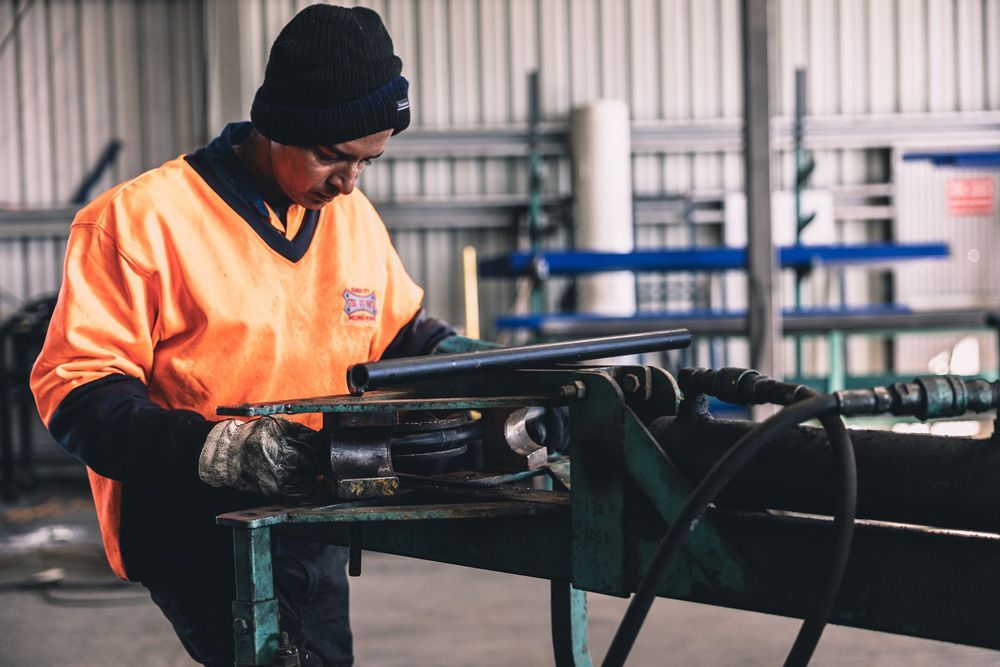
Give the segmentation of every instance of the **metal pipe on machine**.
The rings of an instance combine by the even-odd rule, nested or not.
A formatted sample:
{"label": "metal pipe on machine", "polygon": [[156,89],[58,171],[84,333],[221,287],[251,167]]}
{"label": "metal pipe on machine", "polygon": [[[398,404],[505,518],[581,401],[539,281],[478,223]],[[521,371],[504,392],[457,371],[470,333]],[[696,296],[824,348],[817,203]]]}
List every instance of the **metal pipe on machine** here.
{"label": "metal pipe on machine", "polygon": [[587,339],[453,354],[406,358],[351,365],[346,372],[349,391],[357,396],[367,390],[390,385],[446,377],[520,368],[537,368],[558,364],[685,348],[691,343],[691,333],[683,328],[647,333]]}

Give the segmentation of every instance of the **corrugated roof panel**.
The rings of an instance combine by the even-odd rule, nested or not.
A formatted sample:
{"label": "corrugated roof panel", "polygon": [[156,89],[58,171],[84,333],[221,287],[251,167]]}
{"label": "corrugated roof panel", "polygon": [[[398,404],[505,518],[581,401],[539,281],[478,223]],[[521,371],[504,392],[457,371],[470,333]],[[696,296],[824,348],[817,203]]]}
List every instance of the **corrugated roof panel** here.
{"label": "corrugated roof panel", "polygon": [[508,48],[507,55],[509,61],[507,99],[509,106],[509,119],[519,123],[526,123],[528,115],[527,106],[527,74],[538,67],[538,6],[536,0],[508,0],[509,4]]}
{"label": "corrugated roof panel", "polygon": [[[793,115],[795,107],[795,69],[807,66],[809,57],[809,37],[807,16],[808,4],[802,0],[778,0],[776,7],[776,18],[778,29],[778,34],[775,39],[776,53],[772,56],[776,65],[777,83],[780,93],[773,112],[786,115]],[[742,64],[742,53],[737,55],[737,62]]]}
{"label": "corrugated roof panel", "polygon": [[827,0],[808,0],[807,29],[809,34],[807,67],[809,83],[809,109],[811,114],[826,115],[838,113],[840,105],[839,95],[840,77],[838,57],[839,53],[839,45],[837,37],[838,15],[838,3]]}
{"label": "corrugated roof panel", "polygon": [[927,62],[929,58],[927,36],[927,14],[924,0],[897,0],[897,17],[905,17],[905,29],[901,28],[897,31],[898,45],[898,64],[899,112],[917,112],[927,110]]}
{"label": "corrugated roof panel", "polygon": [[461,126],[469,126],[481,123],[482,117],[480,106],[482,98],[479,88],[479,73],[480,67],[478,5],[474,3],[451,3],[448,8],[448,51],[450,87],[451,124]]}
{"label": "corrugated roof panel", "polygon": [[570,22],[566,3],[561,0],[545,0],[540,3],[538,18],[539,52],[539,89],[541,118],[555,120],[564,118],[570,105],[569,82],[569,32]]}
{"label": "corrugated roof panel", "polygon": [[985,107],[989,109],[1000,109],[1000,2],[993,1],[985,3],[986,9],[984,20],[984,26],[986,82],[987,99]]}
{"label": "corrugated roof panel", "polygon": [[661,61],[660,72],[660,117],[670,119],[686,119],[691,117],[691,41],[693,37],[690,32],[690,0],[662,0],[660,7],[660,23],[659,28],[660,40],[658,54]]}
{"label": "corrugated roof panel", "polygon": [[839,22],[837,26],[839,33],[838,47],[839,63],[839,113],[847,115],[866,113],[869,106],[867,94],[869,65],[866,12],[867,0],[839,0]]}
{"label": "corrugated roof panel", "polygon": [[956,61],[957,70],[956,77],[958,89],[958,110],[980,110],[984,108],[986,87],[984,49],[984,22],[983,3],[959,0],[956,9]]}
{"label": "corrugated roof panel", "polygon": [[628,37],[627,4],[616,0],[598,0],[598,22],[600,78],[600,95],[604,98],[629,100],[629,81],[627,43]]}
{"label": "corrugated roof panel", "polygon": [[[23,109],[19,102],[19,73],[17,65],[18,37],[13,37],[7,48],[8,55],[4,56],[0,55],[0,125],[8,130],[0,134],[0,164],[8,165],[0,174],[0,203],[21,201],[24,184],[24,165],[21,152]],[[0,31],[7,35],[14,23],[16,13],[14,5],[3,2],[0,6]]]}
{"label": "corrugated roof panel", "polygon": [[928,111],[945,111],[954,110],[957,106],[955,20],[955,0],[926,0],[928,12],[927,17],[927,40],[923,47],[927,51],[928,72]]}
{"label": "corrugated roof panel", "polygon": [[83,125],[79,102],[83,96],[80,66],[82,45],[80,39],[80,18],[78,6],[59,2],[48,7],[48,38],[51,56],[47,60],[49,66],[50,108],[49,113],[52,129],[53,148],[57,147],[58,154],[53,161],[53,200],[60,201],[68,199],[83,175],[85,167],[83,153],[87,133]]}
{"label": "corrugated roof panel", "polygon": [[571,107],[579,106],[598,96],[600,78],[599,73],[598,24],[596,0],[577,0],[569,4],[569,59],[568,57],[570,103]]}
{"label": "corrugated roof panel", "polygon": [[721,116],[720,68],[719,55],[721,50],[718,0],[702,0],[691,5],[691,80],[692,84],[690,88],[692,115],[697,118],[712,118]]}
{"label": "corrugated roof panel", "polygon": [[719,14],[720,46],[719,55],[721,104],[719,112],[722,117],[733,118],[741,116],[743,107],[742,94],[742,65],[740,15],[740,7],[739,0],[719,0]]}
{"label": "corrugated roof panel", "polygon": [[654,0],[633,0],[629,7],[629,33],[628,46],[629,52],[630,96],[628,100],[632,119],[637,120],[647,120],[659,117],[659,98],[657,88],[661,63],[657,57],[659,37],[657,33],[657,8]]}
{"label": "corrugated roof panel", "polygon": [[46,16],[42,6],[36,6],[32,12],[30,8],[22,16],[18,37],[13,40],[12,48],[16,49],[21,68],[18,97],[22,112],[22,148],[21,159],[25,182],[24,194],[26,202],[47,203],[56,200],[52,151],[55,143],[52,134],[52,103],[50,98],[51,82],[48,66],[51,61],[49,57],[50,50],[49,37],[46,27]]}
{"label": "corrugated roof panel", "polygon": [[507,48],[508,19],[509,15],[505,3],[497,2],[479,3],[479,35],[478,46],[480,61],[480,67],[477,73],[479,81],[482,121],[486,126],[495,126],[508,121],[510,117],[509,95],[507,89],[510,63]]}
{"label": "corrugated roof panel", "polygon": [[867,4],[868,16],[867,42],[868,46],[866,63],[868,79],[867,89],[870,100],[867,111],[878,113],[887,113],[895,111],[898,105],[897,66],[897,52],[896,5],[895,0],[869,0]]}

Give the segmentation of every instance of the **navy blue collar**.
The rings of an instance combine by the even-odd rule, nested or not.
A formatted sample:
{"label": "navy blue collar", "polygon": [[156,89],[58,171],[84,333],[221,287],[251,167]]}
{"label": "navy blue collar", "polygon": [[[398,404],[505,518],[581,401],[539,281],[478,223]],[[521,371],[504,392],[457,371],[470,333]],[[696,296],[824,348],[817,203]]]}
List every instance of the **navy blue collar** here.
{"label": "navy blue collar", "polygon": [[262,196],[234,151],[234,147],[247,138],[252,130],[252,122],[240,122],[227,124],[220,134],[206,146],[184,157],[186,161],[229,206],[242,217],[266,244],[291,262],[298,262],[308,249],[315,232],[319,215],[319,210],[306,210],[299,230],[293,240],[289,240],[271,224],[269,212]]}

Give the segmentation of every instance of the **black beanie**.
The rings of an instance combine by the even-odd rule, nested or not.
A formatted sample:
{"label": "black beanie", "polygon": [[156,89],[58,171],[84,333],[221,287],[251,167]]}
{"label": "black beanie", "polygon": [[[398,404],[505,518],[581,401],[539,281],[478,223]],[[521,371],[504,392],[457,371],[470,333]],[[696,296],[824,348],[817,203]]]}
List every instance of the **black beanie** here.
{"label": "black beanie", "polygon": [[364,7],[348,8],[317,4],[303,9],[281,30],[271,49],[262,86],[257,91],[251,110],[251,120],[260,133],[278,143],[300,146],[333,145],[390,129],[396,134],[409,126],[410,116],[407,80],[401,76],[402,62],[394,53],[392,41],[378,14]]}

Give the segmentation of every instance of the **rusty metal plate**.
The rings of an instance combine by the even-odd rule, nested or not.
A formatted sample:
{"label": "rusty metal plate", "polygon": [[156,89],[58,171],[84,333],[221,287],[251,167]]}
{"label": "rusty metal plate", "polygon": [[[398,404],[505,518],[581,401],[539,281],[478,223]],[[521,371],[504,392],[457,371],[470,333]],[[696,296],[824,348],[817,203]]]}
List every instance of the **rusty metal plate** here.
{"label": "rusty metal plate", "polygon": [[216,408],[216,414],[223,416],[242,416],[247,417],[286,414],[341,412],[436,410],[474,410],[494,408],[558,405],[565,404],[568,399],[553,395],[517,395],[482,397],[448,397],[426,398],[385,396],[397,392],[371,392],[359,397],[342,395],[262,403],[250,403],[233,406],[221,406]]}
{"label": "rusty metal plate", "polygon": [[336,523],[362,521],[397,521],[494,518],[501,517],[532,516],[569,512],[568,497],[565,503],[551,503],[515,501],[378,506],[264,507],[224,514],[217,517],[217,523],[228,526],[254,528],[284,524],[309,523]]}

